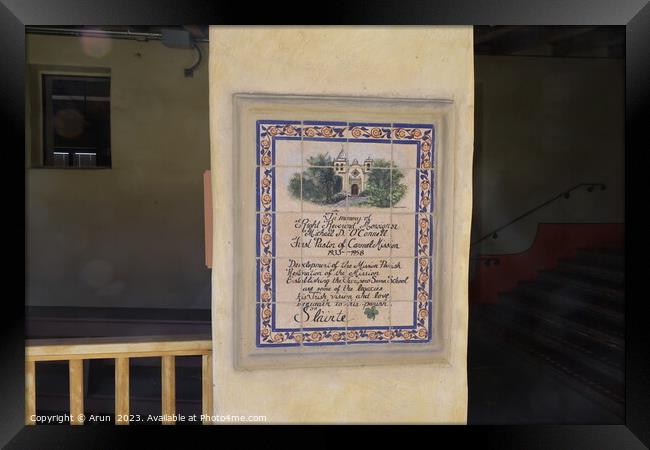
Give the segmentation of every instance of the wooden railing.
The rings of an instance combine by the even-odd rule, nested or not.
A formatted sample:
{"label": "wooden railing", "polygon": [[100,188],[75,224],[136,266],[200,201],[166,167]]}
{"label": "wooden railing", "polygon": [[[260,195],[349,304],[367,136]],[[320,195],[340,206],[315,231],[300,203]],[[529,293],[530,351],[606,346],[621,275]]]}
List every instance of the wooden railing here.
{"label": "wooden railing", "polygon": [[175,404],[175,356],[202,356],[202,407],[203,423],[208,424],[212,415],[212,344],[210,338],[203,336],[168,336],[164,337],[122,338],[99,338],[40,340],[27,340],[26,345],[25,378],[25,423],[33,426],[36,412],[36,394],[35,389],[36,361],[58,361],[67,360],[69,364],[70,406],[71,425],[83,425],[84,401],[83,359],[115,359],[115,424],[127,425],[129,421],[129,362],[131,358],[152,357],[161,357],[161,375],[162,385],[161,396],[163,424],[174,424]]}

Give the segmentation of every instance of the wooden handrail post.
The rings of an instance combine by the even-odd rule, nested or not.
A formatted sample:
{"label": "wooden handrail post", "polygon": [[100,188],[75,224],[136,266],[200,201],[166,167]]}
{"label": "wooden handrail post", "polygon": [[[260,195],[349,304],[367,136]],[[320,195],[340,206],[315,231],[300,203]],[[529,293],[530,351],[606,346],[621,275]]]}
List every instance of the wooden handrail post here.
{"label": "wooden handrail post", "polygon": [[84,409],[84,396],[83,373],[83,359],[75,359],[73,360],[69,360],[69,380],[70,402],[70,421],[71,425],[82,425],[84,421],[83,413]]}
{"label": "wooden handrail post", "polygon": [[35,389],[35,362],[31,360],[26,360],[25,363],[25,425],[34,425],[35,407],[36,394]]}
{"label": "wooden handrail post", "polygon": [[115,359],[115,423],[118,425],[129,425],[129,413],[130,407],[129,403],[130,395],[129,368],[129,357],[120,357]]}
{"label": "wooden handrail post", "polygon": [[131,358],[161,357],[161,407],[164,424],[175,424],[176,400],[175,357],[180,356],[201,356],[202,363],[202,423],[209,423],[213,412],[212,351],[212,342],[209,336],[203,335],[177,336],[115,337],[50,339],[27,340],[25,348],[25,425],[37,423],[36,414],[35,371],[36,363],[42,361],[67,361],[69,365],[69,381],[70,423],[75,426],[85,423],[84,408],[84,380],[89,377],[84,372],[84,360],[115,359],[115,424],[130,424],[130,373],[129,366]]}
{"label": "wooden handrail post", "polygon": [[[175,420],[171,418],[175,413],[175,356],[164,355],[166,356],[162,356],[161,365],[162,402],[162,413],[163,417],[162,424],[165,425],[175,424]],[[170,420],[166,420],[167,417]]]}
{"label": "wooden handrail post", "polygon": [[213,414],[213,395],[212,354],[210,351],[209,353],[202,355],[202,414],[204,417],[203,424],[211,424],[212,422],[210,418]]}

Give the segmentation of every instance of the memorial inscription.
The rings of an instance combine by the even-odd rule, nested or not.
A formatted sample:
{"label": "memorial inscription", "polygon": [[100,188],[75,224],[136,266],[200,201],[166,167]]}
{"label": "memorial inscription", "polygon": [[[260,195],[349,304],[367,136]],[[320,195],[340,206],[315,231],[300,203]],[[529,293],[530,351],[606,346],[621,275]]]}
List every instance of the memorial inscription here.
{"label": "memorial inscription", "polygon": [[432,338],[433,233],[435,169],[434,162],[435,128],[431,124],[256,120],[256,280],[256,344],[258,348],[273,347],[408,343],[428,343]]}

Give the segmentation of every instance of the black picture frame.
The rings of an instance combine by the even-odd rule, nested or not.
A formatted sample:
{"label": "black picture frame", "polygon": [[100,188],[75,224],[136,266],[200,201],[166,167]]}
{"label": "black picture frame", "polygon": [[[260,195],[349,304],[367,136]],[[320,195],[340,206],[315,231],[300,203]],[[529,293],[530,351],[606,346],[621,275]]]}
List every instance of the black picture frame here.
{"label": "black picture frame", "polygon": [[[647,131],[650,95],[650,7],[646,0],[593,1],[575,0],[522,1],[452,0],[424,2],[416,0],[385,1],[372,3],[363,1],[327,2],[306,6],[306,2],[260,3],[151,0],[106,1],[60,0],[3,0],[0,4],[0,104],[4,142],[5,162],[12,165],[2,178],[5,195],[5,234],[5,263],[10,270],[21,271],[19,261],[26,263],[24,246],[9,253],[10,243],[25,235],[25,198],[15,194],[21,182],[25,187],[24,154],[25,25],[82,25],[241,24],[252,25],[266,23],[288,24],[411,25],[626,25],[626,425],[466,427],[438,426],[425,429],[430,446],[438,439],[451,438],[455,448],[472,442],[482,448],[517,449],[561,449],[596,448],[629,449],[650,446],[650,332],[643,313],[647,297],[641,294],[640,283],[646,276],[644,258],[633,260],[632,252],[646,249],[647,238],[642,211],[631,217],[633,197],[644,199],[642,177],[631,172],[645,169],[645,155],[650,147]],[[0,345],[2,378],[0,385],[0,443],[8,448],[120,448],[127,445],[132,434],[146,434],[149,439],[169,440],[185,434],[185,439],[196,439],[197,434],[209,433],[213,445],[226,444],[223,434],[234,429],[230,427],[191,427],[191,438],[179,427],[142,427],[86,426],[82,427],[48,426],[25,427],[23,423],[24,391],[24,300],[5,284]],[[364,433],[370,439],[391,431],[390,426]],[[334,432],[315,430],[333,444]],[[265,438],[270,438],[279,428],[266,426]],[[17,284],[20,276],[5,275],[5,280]],[[246,427],[234,427],[235,431],[247,432]]]}

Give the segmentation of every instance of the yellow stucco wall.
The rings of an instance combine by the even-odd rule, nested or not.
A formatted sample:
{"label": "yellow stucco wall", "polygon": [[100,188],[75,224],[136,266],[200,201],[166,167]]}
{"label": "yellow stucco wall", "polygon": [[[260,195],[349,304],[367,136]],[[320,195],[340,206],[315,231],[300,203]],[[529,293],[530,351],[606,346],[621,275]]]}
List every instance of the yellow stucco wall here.
{"label": "yellow stucco wall", "polygon": [[[210,308],[209,271],[204,265],[203,194],[202,172],[209,167],[208,92],[207,44],[200,44],[205,58],[192,78],[184,78],[183,68],[191,66],[197,59],[195,51],[167,48],[159,41],[139,42],[130,40],[98,38],[85,41],[77,37],[49,36],[28,34],[26,44],[27,81],[26,180],[28,287],[27,305],[35,306],[191,308],[204,309]],[[103,73],[111,76],[111,128],[112,168],[78,170],[41,168],[40,70],[62,73]]]}
{"label": "yellow stucco wall", "polygon": [[[467,263],[471,209],[471,163],[473,128],[473,52],[472,27],[212,27],[210,31],[210,123],[214,210],[213,315],[215,415],[265,415],[269,423],[466,423],[467,411]],[[309,368],[238,371],[233,368],[233,327],[235,320],[233,306],[233,240],[240,238],[232,223],[232,211],[239,206],[233,202],[230,168],[233,150],[233,121],[232,94],[248,92],[287,94],[438,98],[453,99],[456,126],[452,156],[455,160],[454,191],[444,195],[455,195],[454,232],[452,247],[454,266],[445,268],[451,271],[453,292],[448,292],[452,315],[449,365],[420,364],[384,366]]]}

